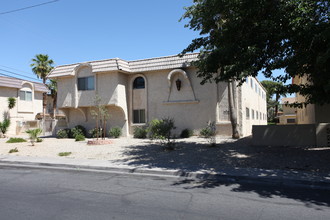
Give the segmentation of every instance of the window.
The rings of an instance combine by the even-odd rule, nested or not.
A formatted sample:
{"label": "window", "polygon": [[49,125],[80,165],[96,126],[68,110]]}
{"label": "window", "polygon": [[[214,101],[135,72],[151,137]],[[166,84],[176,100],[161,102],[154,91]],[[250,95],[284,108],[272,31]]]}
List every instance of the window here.
{"label": "window", "polygon": [[287,123],[295,123],[295,119],[293,118],[288,118],[287,121]]}
{"label": "window", "polygon": [[246,78],[246,83],[249,84],[249,80],[250,79]]}
{"label": "window", "polygon": [[133,85],[133,89],[144,89],[145,87],[145,81],[143,77],[138,77],[134,80]]}
{"label": "window", "polygon": [[258,121],[258,114],[259,114],[257,110],[256,112],[256,118]]}
{"label": "window", "polygon": [[259,119],[262,120],[262,114],[263,113],[259,112]]}
{"label": "window", "polygon": [[250,112],[249,108],[246,108],[246,118],[247,120],[250,119]]}
{"label": "window", "polygon": [[82,77],[78,78],[78,90],[94,90],[94,76],[89,76],[91,77]]}
{"label": "window", "polygon": [[133,122],[134,124],[141,123],[145,123],[145,111],[144,109],[141,109],[137,110],[133,110]]}
{"label": "window", "polygon": [[20,95],[19,93],[20,97],[20,100],[28,101],[32,101],[32,92],[30,91],[20,91]]}
{"label": "window", "polygon": [[251,84],[251,88],[253,89],[253,80],[252,79],[250,80]]}
{"label": "window", "polygon": [[252,108],[252,119],[254,119],[254,110]]}

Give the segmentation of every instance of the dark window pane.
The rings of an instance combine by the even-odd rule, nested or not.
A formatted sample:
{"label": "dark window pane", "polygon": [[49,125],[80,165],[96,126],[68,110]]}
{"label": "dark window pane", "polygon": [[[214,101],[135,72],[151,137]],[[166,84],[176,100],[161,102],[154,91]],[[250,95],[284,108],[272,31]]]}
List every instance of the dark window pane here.
{"label": "dark window pane", "polygon": [[87,79],[87,90],[94,90],[94,77],[92,76],[93,77],[89,77],[85,78]]}
{"label": "dark window pane", "polygon": [[25,100],[25,91],[20,91],[19,96],[20,94],[20,100]]}
{"label": "dark window pane", "polygon": [[145,88],[145,82],[143,77],[138,77],[134,80],[133,85],[133,89],[141,89]]}
{"label": "dark window pane", "polygon": [[139,110],[133,110],[133,123],[139,123]]}
{"label": "dark window pane", "polygon": [[26,94],[25,98],[27,98],[24,100],[28,101],[32,101],[32,92],[26,91],[25,96]]}
{"label": "dark window pane", "polygon": [[78,78],[78,90],[86,90],[85,87],[85,78]]}
{"label": "dark window pane", "polygon": [[143,109],[141,110],[140,111],[140,122],[138,123],[145,123],[145,110]]}

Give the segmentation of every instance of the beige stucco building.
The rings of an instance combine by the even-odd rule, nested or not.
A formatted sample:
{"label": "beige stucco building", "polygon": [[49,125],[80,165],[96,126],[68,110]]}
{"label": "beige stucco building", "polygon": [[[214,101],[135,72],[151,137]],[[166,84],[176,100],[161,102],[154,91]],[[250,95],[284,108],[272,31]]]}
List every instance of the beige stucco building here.
{"label": "beige stucco building", "polygon": [[[309,124],[326,123],[330,123],[330,104],[321,105],[311,104],[307,104],[309,105],[302,107],[304,108],[297,108],[297,124]],[[294,77],[292,83],[295,84],[304,84],[308,83],[307,78],[308,77]],[[299,94],[296,94],[296,98],[298,103],[301,103],[305,101],[305,97]]]}
{"label": "beige stucco building", "polygon": [[[175,133],[179,134],[185,128],[193,130],[197,133],[201,128],[205,127],[208,121],[215,121],[217,125],[217,130],[219,134],[231,135],[231,127],[229,119],[227,84],[223,83],[216,84],[212,83],[200,84],[201,79],[196,76],[197,69],[190,65],[191,61],[196,60],[198,53],[184,55],[183,57],[171,56],[131,61],[126,61],[118,58],[58,66],[49,74],[49,78],[56,78],[58,82],[58,95],[57,106],[67,117],[68,126],[72,127],[79,124],[91,129],[95,127],[95,121],[91,115],[91,110],[94,105],[94,99],[96,95],[100,96],[102,104],[106,105],[111,117],[108,122],[108,128],[118,126],[122,129],[124,136],[131,135],[135,127],[143,125],[155,118],[161,118],[170,117],[174,119],[176,127]],[[266,97],[265,90],[255,78],[249,77],[243,85],[235,90],[237,98],[236,106],[240,135],[245,136],[251,134],[253,124],[267,124],[266,109]]]}
{"label": "beige stucco building", "polygon": [[[49,90],[41,83],[27,81],[20,79],[9,77],[0,76],[0,120],[3,121],[5,117],[10,117],[11,123],[7,134],[12,135],[19,134],[22,128],[28,126],[37,127],[37,121],[35,120],[36,114],[42,112],[42,94]],[[8,108],[8,97],[12,97],[16,99],[16,103],[13,109]]]}
{"label": "beige stucco building", "polygon": [[286,97],[281,99],[281,104],[283,111],[282,115],[279,116],[279,124],[296,124],[297,122],[297,108],[293,107],[292,108],[289,104],[295,103],[297,100],[297,98],[295,97]]}

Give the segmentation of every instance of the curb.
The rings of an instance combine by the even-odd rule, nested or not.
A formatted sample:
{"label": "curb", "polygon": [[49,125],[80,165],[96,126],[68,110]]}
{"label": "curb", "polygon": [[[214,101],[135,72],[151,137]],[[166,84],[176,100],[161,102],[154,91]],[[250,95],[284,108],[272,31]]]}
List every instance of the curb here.
{"label": "curb", "polygon": [[[36,162],[18,161],[6,161],[0,160],[0,166],[17,167],[23,168],[44,169],[69,170],[81,171],[90,172],[108,172],[122,174],[130,174],[150,176],[161,176],[179,178],[189,178],[198,180],[203,181],[209,181],[229,183],[242,182],[250,184],[263,184],[276,186],[299,187],[315,189],[330,190],[330,181],[318,180],[312,179],[306,180],[284,177],[259,176],[245,175],[235,175],[224,173],[209,173],[191,172],[180,170],[158,170],[143,168],[134,167],[132,168],[115,167],[103,166],[79,165],[55,163]],[[263,170],[261,169],[254,169],[257,170]]]}

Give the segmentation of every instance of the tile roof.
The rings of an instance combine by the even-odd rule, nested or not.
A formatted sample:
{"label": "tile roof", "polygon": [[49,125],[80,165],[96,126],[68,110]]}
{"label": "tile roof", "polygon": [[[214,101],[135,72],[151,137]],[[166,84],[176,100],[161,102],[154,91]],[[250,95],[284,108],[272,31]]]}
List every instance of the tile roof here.
{"label": "tile roof", "polygon": [[53,78],[57,77],[74,75],[74,68],[82,64],[90,64],[92,67],[92,71],[95,72],[117,71],[120,70],[129,73],[133,73],[149,71],[166,69],[179,68],[190,66],[192,61],[197,60],[198,53],[185,54],[185,55],[181,57],[177,55],[162,57],[146,59],[131,61],[126,61],[118,58],[80,63],[58,66],[53,69],[50,73],[48,77]]}
{"label": "tile roof", "polygon": [[49,91],[47,87],[44,84],[36,82],[29,81],[21,79],[10,77],[0,76],[0,87],[4,87],[17,88],[19,89],[22,88],[22,82],[29,82],[33,84],[34,85],[35,91],[43,92],[47,92]]}

